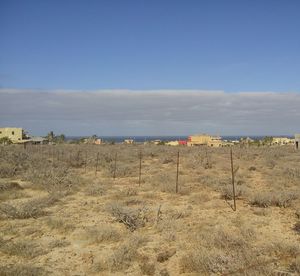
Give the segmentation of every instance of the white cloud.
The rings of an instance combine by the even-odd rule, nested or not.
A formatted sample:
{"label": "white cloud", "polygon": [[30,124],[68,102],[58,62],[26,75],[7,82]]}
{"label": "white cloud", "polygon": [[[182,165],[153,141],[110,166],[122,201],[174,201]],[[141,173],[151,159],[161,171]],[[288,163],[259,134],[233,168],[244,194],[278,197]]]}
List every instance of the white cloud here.
{"label": "white cloud", "polygon": [[222,135],[241,134],[263,135],[268,134],[292,134],[300,131],[300,93],[253,92],[227,93],[220,91],[176,90],[155,90],[151,91],[111,90],[88,91],[54,90],[0,89],[0,124],[22,126],[35,133],[42,134],[50,130],[65,133],[69,135],[83,135],[93,133],[101,135],[151,135],[186,134],[200,132],[218,133]]}

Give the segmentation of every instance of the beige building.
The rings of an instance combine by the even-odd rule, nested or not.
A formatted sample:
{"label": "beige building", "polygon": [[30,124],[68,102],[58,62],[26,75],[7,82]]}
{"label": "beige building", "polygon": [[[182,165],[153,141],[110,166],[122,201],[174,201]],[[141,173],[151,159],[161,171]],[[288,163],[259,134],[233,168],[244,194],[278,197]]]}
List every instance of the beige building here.
{"label": "beige building", "polygon": [[272,141],[272,145],[285,145],[292,144],[294,143],[294,139],[292,139],[285,137],[273,137]]}
{"label": "beige building", "polygon": [[195,146],[204,145],[212,147],[219,147],[223,146],[223,142],[219,136],[213,136],[206,134],[198,134],[190,136],[189,135],[187,145],[190,146]]}
{"label": "beige building", "polygon": [[173,146],[178,146],[179,144],[179,142],[177,141],[170,141],[166,143],[166,145]]}
{"label": "beige building", "polygon": [[28,141],[28,138],[25,133],[23,129],[21,128],[17,128],[8,127],[4,128],[0,128],[0,138],[2,138],[6,137],[10,139],[13,143],[22,143]]}
{"label": "beige building", "polygon": [[132,139],[125,139],[124,142],[124,144],[133,144],[134,142],[134,140]]}

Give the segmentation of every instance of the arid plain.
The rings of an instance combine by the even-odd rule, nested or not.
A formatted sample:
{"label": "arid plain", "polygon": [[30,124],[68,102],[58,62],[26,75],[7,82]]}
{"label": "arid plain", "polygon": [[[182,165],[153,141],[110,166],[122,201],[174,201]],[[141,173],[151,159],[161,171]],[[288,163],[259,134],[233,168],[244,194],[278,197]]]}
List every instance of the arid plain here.
{"label": "arid plain", "polygon": [[[232,147],[236,190],[236,211],[233,210],[230,148],[184,147],[175,147],[148,145],[63,145],[29,146],[25,148],[14,145],[0,147],[0,275],[193,275],[300,275],[300,153],[291,146],[271,147]],[[176,194],[177,161],[179,149],[178,191]]]}

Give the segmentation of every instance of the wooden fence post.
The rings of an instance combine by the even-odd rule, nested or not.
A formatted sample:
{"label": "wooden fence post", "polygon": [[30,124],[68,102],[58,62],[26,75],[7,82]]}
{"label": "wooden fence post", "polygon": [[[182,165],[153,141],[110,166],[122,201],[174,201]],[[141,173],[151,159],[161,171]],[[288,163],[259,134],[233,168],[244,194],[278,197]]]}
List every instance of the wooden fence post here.
{"label": "wooden fence post", "polygon": [[233,199],[234,203],[233,210],[236,211],[236,202],[235,187],[235,176],[233,164],[233,157],[232,148],[230,148],[230,152],[231,166],[232,182],[233,195]]}
{"label": "wooden fence post", "polygon": [[85,174],[87,170],[87,151],[85,151]]}
{"label": "wooden fence post", "polygon": [[139,187],[141,184],[141,177],[142,163],[142,153],[140,150],[139,157]]}
{"label": "wooden fence post", "polygon": [[98,151],[96,159],[95,172],[95,176],[97,173],[98,167],[99,153]]}
{"label": "wooden fence post", "polygon": [[177,164],[176,179],[176,193],[178,193],[178,186],[179,172],[179,151],[178,149],[177,158]]}
{"label": "wooden fence post", "polygon": [[115,153],[114,166],[113,178],[115,181],[116,175],[116,169],[117,165],[116,167],[117,163],[117,152]]}

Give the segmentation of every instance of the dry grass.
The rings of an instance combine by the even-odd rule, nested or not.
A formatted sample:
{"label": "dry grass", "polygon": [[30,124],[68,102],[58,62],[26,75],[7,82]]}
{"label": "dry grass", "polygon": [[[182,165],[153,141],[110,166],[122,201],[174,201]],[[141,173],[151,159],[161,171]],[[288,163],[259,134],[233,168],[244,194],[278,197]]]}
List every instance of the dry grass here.
{"label": "dry grass", "polygon": [[19,256],[23,257],[24,258],[31,259],[41,255],[45,254],[46,252],[40,245],[35,242],[30,240],[14,241],[8,241],[1,238],[0,241],[0,251],[8,255]]}
{"label": "dry grass", "polygon": [[[35,275],[56,274],[59,270],[65,275],[177,275],[181,274],[194,275],[276,275],[282,272],[299,274],[299,220],[300,200],[298,188],[300,155],[290,147],[265,147],[233,148],[235,168],[239,167],[235,174],[237,202],[237,212],[233,211],[226,201],[232,199],[230,156],[228,148],[180,147],[141,145],[126,146],[122,145],[66,145],[62,145],[21,148],[14,145],[0,148],[0,196],[1,236],[0,243],[1,275]],[[177,150],[180,149],[179,192],[175,194]],[[142,183],[138,185],[139,157],[142,150]],[[116,179],[114,179],[114,159],[117,151]],[[97,152],[99,155],[97,175],[95,169]]]}
{"label": "dry grass", "polygon": [[1,215],[7,218],[17,219],[21,219],[36,218],[46,215],[47,213],[44,209],[55,204],[59,200],[57,196],[53,195],[54,196],[50,196],[34,199],[29,200],[24,203],[14,206],[10,204],[4,203],[0,205],[0,215]]}
{"label": "dry grass", "polygon": [[108,204],[107,209],[117,221],[124,224],[130,231],[134,231],[141,227],[145,226],[145,221],[147,220],[146,213],[146,209],[145,207],[139,208],[131,208],[122,206],[117,203],[113,203],[109,205]]}
{"label": "dry grass", "polygon": [[52,230],[56,230],[61,233],[67,233],[72,232],[75,228],[76,227],[72,224],[66,221],[66,219],[64,218],[49,217],[46,221],[48,227]]}
{"label": "dry grass", "polygon": [[250,201],[251,204],[256,206],[265,208],[271,206],[283,207],[284,208],[288,207],[291,205],[292,201],[298,198],[298,194],[294,192],[280,191],[273,191],[271,192],[267,192],[261,193],[261,192],[254,195]]}
{"label": "dry grass", "polygon": [[121,234],[119,230],[115,227],[108,225],[104,225],[100,227],[89,227],[85,230],[84,237],[90,244],[95,244],[105,242],[116,242],[120,240],[121,238]]}
{"label": "dry grass", "polygon": [[0,265],[0,276],[40,276],[47,275],[46,271],[41,267],[38,267],[32,264],[14,264],[12,265],[6,265],[4,266]]}

